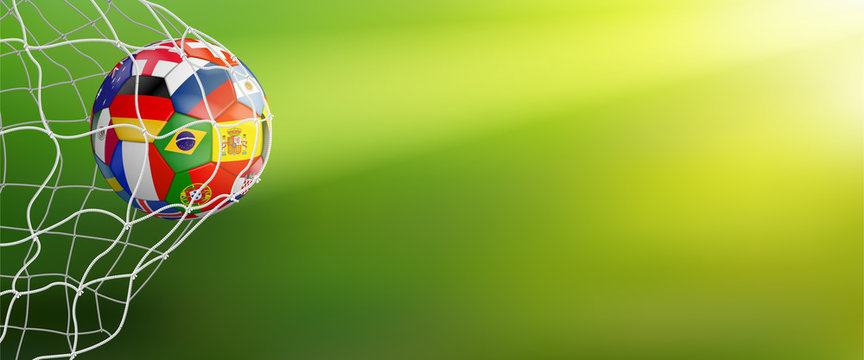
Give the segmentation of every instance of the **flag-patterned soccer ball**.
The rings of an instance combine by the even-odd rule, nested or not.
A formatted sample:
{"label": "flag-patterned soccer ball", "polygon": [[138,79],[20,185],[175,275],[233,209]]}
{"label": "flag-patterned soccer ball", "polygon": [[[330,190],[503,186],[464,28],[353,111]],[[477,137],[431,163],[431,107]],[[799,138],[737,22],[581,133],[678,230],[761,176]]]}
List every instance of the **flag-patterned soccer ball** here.
{"label": "flag-patterned soccer ball", "polygon": [[97,165],[108,184],[124,201],[145,212],[161,218],[181,219],[187,209],[186,219],[197,218],[226,207],[242,196],[257,179],[269,152],[269,109],[263,90],[255,77],[245,65],[217,45],[189,38],[151,44],[125,58],[108,73],[96,96],[91,117],[91,130],[98,130],[90,137]]}

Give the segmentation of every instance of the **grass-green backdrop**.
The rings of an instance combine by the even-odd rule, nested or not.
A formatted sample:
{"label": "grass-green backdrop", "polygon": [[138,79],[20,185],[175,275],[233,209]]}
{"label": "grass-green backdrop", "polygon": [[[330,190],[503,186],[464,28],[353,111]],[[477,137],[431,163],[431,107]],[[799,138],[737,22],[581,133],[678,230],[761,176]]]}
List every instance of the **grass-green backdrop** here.
{"label": "grass-green backdrop", "polygon": [[248,64],[265,88],[275,117],[272,156],[262,182],[241,202],[206,223],[174,253],[133,303],[127,324],[117,339],[80,359],[861,359],[862,355],[862,105],[864,90],[864,6],[851,0],[579,1],[575,0],[435,1],[164,1],[160,2],[191,25],[219,40]]}

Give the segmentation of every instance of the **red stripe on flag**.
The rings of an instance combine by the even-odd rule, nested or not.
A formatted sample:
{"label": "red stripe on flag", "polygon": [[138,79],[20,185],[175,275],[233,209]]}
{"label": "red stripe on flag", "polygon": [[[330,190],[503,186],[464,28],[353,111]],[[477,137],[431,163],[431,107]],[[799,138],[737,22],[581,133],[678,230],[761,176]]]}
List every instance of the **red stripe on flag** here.
{"label": "red stripe on flag", "polygon": [[[208,185],[211,190],[211,198],[206,201],[210,202],[218,196],[231,193],[235,177],[223,169],[215,167],[215,163],[211,162],[189,170],[189,173],[192,183],[203,183],[209,179],[214,172],[216,173]],[[214,201],[209,206],[202,208],[202,212],[216,208],[218,204],[222,202],[226,198],[222,197]],[[204,203],[197,203],[194,205],[201,205]],[[226,201],[225,205],[230,204]]]}
{"label": "red stripe on flag", "polygon": [[[222,51],[217,45],[212,45],[211,48],[216,51],[220,52],[225,59],[224,61],[216,56],[206,47],[202,47],[194,48],[189,45],[191,43],[200,43],[200,41],[193,39],[185,39],[184,50],[188,56],[203,59],[219,65],[229,67],[239,65],[239,63],[233,60],[228,52]],[[175,40],[179,47],[184,40]]]}
{"label": "red stripe on flag", "polygon": [[[139,95],[137,106],[140,110],[141,119],[148,119],[166,121],[174,114],[174,108],[171,99],[144,95]],[[139,118],[136,110],[135,95],[117,95],[112,102],[110,109],[110,114],[112,117],[133,118]]]}
{"label": "red stripe on flag", "polygon": [[216,122],[226,122],[242,120],[250,118],[257,119],[258,117],[251,108],[239,102],[234,102],[226,111],[216,118]]}
{"label": "red stripe on flag", "polygon": [[[112,157],[114,153],[116,147],[119,141],[118,137],[114,128],[106,130],[106,136],[104,144],[105,148],[105,163],[110,166]],[[108,126],[114,125],[112,121],[109,120]]]}
{"label": "red stripe on flag", "polygon": [[[236,97],[234,91],[232,81],[226,81],[207,95],[207,103],[209,106],[214,119],[218,118],[224,111],[236,101]],[[210,119],[205,106],[204,100],[201,100],[187,115],[200,119]]]}
{"label": "red stripe on flag", "polygon": [[[239,175],[249,162],[249,160],[241,160],[237,161],[225,161],[221,162],[220,166],[225,170],[235,176],[240,177]],[[252,159],[251,165],[247,171],[242,174],[242,176],[249,174],[257,174],[260,170],[263,165],[263,159],[259,156]]]}
{"label": "red stripe on flag", "polygon": [[152,212],[147,205],[145,200],[138,199],[134,200],[138,203],[139,207],[139,208],[148,213]]}
{"label": "red stripe on flag", "polygon": [[156,193],[159,199],[165,199],[175,174],[159,152],[153,143],[150,143],[148,151],[149,163],[151,175]]}
{"label": "red stripe on flag", "polygon": [[166,61],[174,63],[180,63],[182,60],[179,54],[166,49],[154,49],[150,50],[143,50],[134,55],[136,60],[145,60],[145,64],[140,75],[151,76],[154,70],[159,61]]}

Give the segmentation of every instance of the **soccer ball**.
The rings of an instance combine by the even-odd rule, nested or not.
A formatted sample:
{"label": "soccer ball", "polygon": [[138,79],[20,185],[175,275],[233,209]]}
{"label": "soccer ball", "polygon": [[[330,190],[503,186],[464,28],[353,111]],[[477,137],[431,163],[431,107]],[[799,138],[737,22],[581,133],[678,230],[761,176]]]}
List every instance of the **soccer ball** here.
{"label": "soccer ball", "polygon": [[188,38],[151,44],[119,62],[107,75],[96,96],[90,121],[92,131],[91,142],[97,165],[108,184],[124,201],[145,212],[161,218],[180,219],[187,210],[186,219],[193,219],[225,208],[244,195],[257,180],[269,152],[269,108],[262,87],[246,66],[220,47],[203,41]]}

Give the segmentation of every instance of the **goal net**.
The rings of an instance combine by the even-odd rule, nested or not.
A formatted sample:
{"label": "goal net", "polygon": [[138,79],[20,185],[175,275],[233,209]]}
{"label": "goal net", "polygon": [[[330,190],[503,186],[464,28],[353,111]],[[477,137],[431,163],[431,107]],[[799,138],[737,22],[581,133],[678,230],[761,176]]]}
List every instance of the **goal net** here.
{"label": "goal net", "polygon": [[[90,117],[96,91],[117,62],[150,44],[165,40],[196,39],[228,49],[182,21],[166,8],[144,0],[0,0],[0,359],[70,359],[97,348],[116,337],[124,325],[132,301],[177,246],[187,239],[212,213],[193,219],[185,219],[192,209],[188,204],[182,221],[159,219],[121,200],[99,172],[89,141],[100,129],[91,130]],[[255,181],[229,195],[209,200],[220,204],[237,200],[234,195],[245,192]],[[270,122],[270,115],[256,121]]]}

